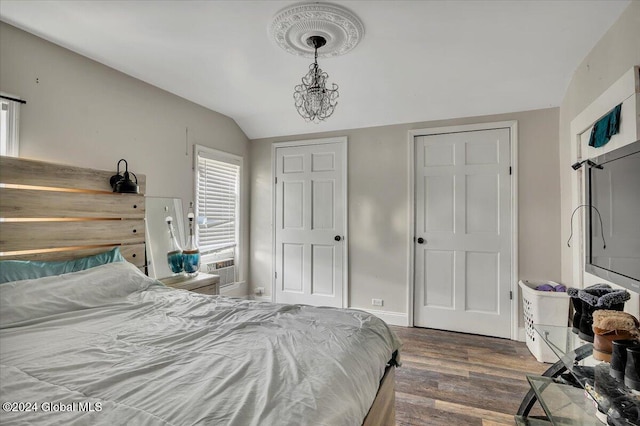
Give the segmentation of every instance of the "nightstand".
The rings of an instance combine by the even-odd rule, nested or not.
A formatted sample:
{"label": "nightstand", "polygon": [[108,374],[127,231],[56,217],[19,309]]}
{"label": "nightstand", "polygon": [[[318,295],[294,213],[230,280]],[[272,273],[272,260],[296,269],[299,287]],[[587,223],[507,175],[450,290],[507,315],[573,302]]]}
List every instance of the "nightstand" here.
{"label": "nightstand", "polygon": [[210,295],[219,295],[219,286],[220,278],[219,276],[200,272],[197,276],[193,277],[184,276],[184,275],[168,277],[159,279],[162,283],[172,288],[188,290],[193,292]]}

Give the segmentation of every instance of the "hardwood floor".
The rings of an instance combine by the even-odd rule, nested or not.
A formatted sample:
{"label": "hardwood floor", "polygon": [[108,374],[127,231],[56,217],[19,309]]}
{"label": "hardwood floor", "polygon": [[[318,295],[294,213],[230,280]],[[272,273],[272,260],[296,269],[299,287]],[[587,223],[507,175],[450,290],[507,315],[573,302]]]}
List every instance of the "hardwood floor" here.
{"label": "hardwood floor", "polygon": [[[420,328],[392,327],[403,343],[401,351],[402,366],[396,370],[396,424],[400,426],[411,425],[477,425],[481,426],[514,425],[514,416],[523,397],[529,389],[525,374],[542,374],[550,365],[537,362],[524,343],[502,339]],[[532,413],[542,413],[541,408],[536,404]]]}

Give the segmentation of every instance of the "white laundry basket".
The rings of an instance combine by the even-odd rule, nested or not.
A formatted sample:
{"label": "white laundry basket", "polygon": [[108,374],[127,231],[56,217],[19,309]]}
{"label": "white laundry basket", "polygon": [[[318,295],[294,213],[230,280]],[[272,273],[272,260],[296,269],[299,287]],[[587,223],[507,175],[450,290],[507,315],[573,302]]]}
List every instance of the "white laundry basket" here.
{"label": "white laundry basket", "polygon": [[539,362],[552,363],[556,362],[558,358],[552,351],[535,330],[533,326],[535,324],[555,326],[567,326],[568,322],[569,302],[570,299],[566,292],[539,291],[534,289],[539,285],[548,284],[555,286],[559,284],[551,281],[524,281],[520,280],[519,285],[522,293],[523,311],[525,324],[526,342],[527,346],[531,352]]}

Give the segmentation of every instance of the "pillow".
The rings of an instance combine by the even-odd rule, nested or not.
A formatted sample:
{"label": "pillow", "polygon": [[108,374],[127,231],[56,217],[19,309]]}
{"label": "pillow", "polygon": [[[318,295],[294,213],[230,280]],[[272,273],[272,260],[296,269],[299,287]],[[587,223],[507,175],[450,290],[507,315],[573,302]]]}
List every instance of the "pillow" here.
{"label": "pillow", "polygon": [[18,281],[2,284],[0,290],[0,329],[13,326],[19,323],[41,319],[49,316],[63,314],[69,312],[110,305],[123,303],[137,304],[136,300],[129,301],[129,297],[135,293],[141,292],[152,286],[160,286],[157,281],[144,275],[137,267],[128,262],[115,262],[72,273]]}
{"label": "pillow", "polygon": [[24,261],[12,260],[0,261],[0,283],[45,277],[80,271],[105,264],[125,261],[120,252],[119,247],[114,247],[112,250],[94,255],[67,261],[44,262],[34,261]]}

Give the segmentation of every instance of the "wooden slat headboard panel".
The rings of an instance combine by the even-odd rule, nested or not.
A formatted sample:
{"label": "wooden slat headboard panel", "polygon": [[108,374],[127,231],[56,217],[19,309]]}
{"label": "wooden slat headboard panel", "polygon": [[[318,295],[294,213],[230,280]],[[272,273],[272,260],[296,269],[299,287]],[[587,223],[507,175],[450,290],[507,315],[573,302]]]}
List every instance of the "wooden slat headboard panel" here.
{"label": "wooden slat headboard panel", "polygon": [[[98,191],[111,193],[112,189],[109,183],[110,178],[116,171],[106,171],[52,163],[13,157],[0,156],[0,183],[70,189],[76,189],[84,191]],[[145,194],[146,184],[146,176],[136,173],[141,194]]]}
{"label": "wooden slat headboard panel", "polygon": [[[72,218],[81,217],[85,218],[120,219],[124,218],[135,219],[140,217],[140,209],[144,207],[145,200],[144,195],[127,194],[126,200],[111,193],[88,193],[33,190],[21,188],[4,188],[0,200],[0,209],[3,218],[47,218],[51,217],[64,218]],[[100,206],[100,210],[93,207]],[[46,208],[42,208],[44,204]]]}
{"label": "wooden slat headboard panel", "polygon": [[0,260],[14,259],[33,260],[66,260],[102,252],[119,245],[123,256],[133,264],[143,268],[145,261],[145,204],[144,200],[145,176],[136,173],[141,194],[119,194],[113,193],[108,180],[116,172],[98,170],[25,159],[0,156]]}

